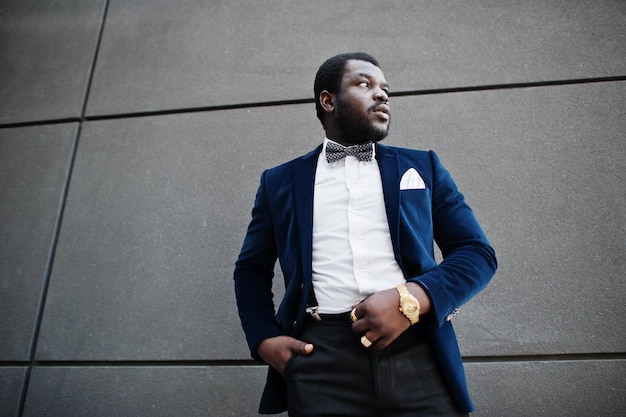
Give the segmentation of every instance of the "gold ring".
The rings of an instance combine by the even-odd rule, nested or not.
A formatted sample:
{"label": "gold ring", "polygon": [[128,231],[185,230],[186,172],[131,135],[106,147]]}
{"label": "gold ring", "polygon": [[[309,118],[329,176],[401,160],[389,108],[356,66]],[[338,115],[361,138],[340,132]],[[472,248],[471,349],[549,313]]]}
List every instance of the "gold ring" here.
{"label": "gold ring", "polygon": [[363,335],[360,340],[362,345],[367,348],[369,348],[372,344],[372,342],[364,335]]}
{"label": "gold ring", "polygon": [[357,322],[358,320],[358,319],[355,314],[356,308],[356,307],[352,309],[350,313],[350,318],[352,322]]}

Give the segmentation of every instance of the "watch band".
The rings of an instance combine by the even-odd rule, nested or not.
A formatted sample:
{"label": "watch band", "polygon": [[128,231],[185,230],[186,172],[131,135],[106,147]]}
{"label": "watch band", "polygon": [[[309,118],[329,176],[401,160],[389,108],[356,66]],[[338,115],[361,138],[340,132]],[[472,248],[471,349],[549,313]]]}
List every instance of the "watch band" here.
{"label": "watch band", "polygon": [[403,313],[407,318],[410,322],[412,326],[413,325],[419,322],[419,315],[420,305],[418,301],[408,290],[404,284],[398,284],[396,288],[400,296],[400,302],[399,311]]}

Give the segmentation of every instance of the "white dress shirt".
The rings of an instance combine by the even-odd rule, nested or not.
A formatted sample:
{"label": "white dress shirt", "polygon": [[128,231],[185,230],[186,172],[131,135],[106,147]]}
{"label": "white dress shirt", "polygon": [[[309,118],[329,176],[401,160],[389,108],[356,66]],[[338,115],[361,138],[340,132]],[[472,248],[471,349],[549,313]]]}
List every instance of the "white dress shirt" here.
{"label": "white dress shirt", "polygon": [[315,178],[313,221],[313,280],[314,290],[319,306],[319,313],[334,314],[348,311],[356,304],[370,295],[381,290],[392,288],[406,281],[400,268],[395,260],[386,213],[379,167],[374,155],[371,161],[360,161],[351,155],[330,165],[326,160],[326,145],[330,139],[325,139],[322,151],[319,156]]}

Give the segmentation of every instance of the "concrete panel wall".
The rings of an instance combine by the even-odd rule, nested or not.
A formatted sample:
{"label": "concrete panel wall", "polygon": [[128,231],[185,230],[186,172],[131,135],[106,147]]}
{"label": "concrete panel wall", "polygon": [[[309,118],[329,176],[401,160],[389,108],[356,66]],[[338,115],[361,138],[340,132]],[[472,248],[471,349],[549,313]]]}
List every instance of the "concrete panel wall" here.
{"label": "concrete panel wall", "polygon": [[626,413],[626,196],[626,4],[621,1],[392,1],[293,1],[108,0],[8,1],[0,9],[0,321],[0,416],[242,416],[255,415],[266,369],[249,358],[233,301],[232,272],[262,170],[307,152],[324,138],[311,100],[314,72],[324,59],[338,52],[365,50],[379,58],[392,89],[393,124],[389,144],[437,151],[473,207],[499,255],[500,269],[490,286],[462,309],[455,321],[478,416],[618,416]]}

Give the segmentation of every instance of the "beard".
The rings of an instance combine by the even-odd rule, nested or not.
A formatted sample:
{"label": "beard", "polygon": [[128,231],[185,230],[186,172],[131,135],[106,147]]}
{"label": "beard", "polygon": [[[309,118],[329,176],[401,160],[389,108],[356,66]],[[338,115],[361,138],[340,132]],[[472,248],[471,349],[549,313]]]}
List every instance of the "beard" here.
{"label": "beard", "polygon": [[[372,125],[366,115],[359,114],[353,110],[350,104],[337,99],[337,122],[341,137],[343,143],[355,145],[370,142],[378,142],[382,140],[388,135],[390,126],[391,118],[385,128],[378,128]],[[378,104],[367,110],[372,111]]]}

